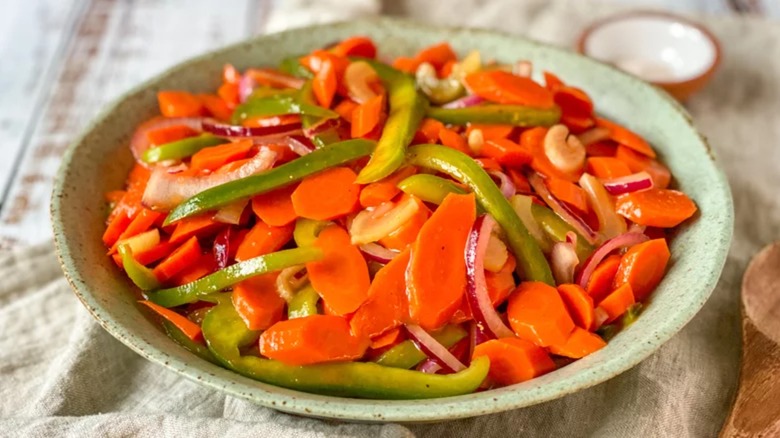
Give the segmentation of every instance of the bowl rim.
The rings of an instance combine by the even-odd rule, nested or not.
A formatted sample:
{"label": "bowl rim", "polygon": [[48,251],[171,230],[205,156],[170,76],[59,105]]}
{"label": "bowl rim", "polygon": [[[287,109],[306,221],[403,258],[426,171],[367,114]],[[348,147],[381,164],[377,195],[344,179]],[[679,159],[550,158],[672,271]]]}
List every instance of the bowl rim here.
{"label": "bowl rim", "polygon": [[696,82],[705,77],[712,75],[722,61],[722,55],[721,46],[719,41],[712,32],[701,24],[683,16],[666,11],[638,9],[640,10],[631,10],[614,14],[595,21],[590,24],[582,31],[577,40],[576,45],[577,52],[587,57],[591,58],[585,50],[587,42],[594,32],[605,25],[615,22],[622,21],[632,18],[639,17],[649,17],[660,18],[666,21],[673,22],[678,22],[695,29],[702,33],[713,45],[714,51],[714,58],[707,68],[700,73],[686,79],[662,81],[648,81],[651,83],[662,87],[679,86],[685,86]]}
{"label": "bowl rim", "polygon": [[[102,327],[118,340],[146,359],[202,385],[279,411],[311,417],[368,422],[424,422],[465,418],[501,412],[546,402],[602,383],[632,368],[648,357],[672,337],[696,315],[712,293],[723,269],[733,233],[733,201],[725,174],[715,162],[715,158],[706,140],[693,126],[691,117],[679,103],[663,91],[612,66],[564,49],[500,31],[453,26],[434,26],[396,18],[375,17],[345,22],[320,24],[261,35],[213,50],[177,64],[131,88],[106,106],[68,147],[63,156],[52,191],[50,208],[56,255],[66,278],[77,297]],[[112,317],[92,294],[89,285],[79,279],[77,270],[73,266],[72,248],[68,247],[62,218],[64,206],[63,197],[65,178],[76,151],[89,135],[128,98],[141,92],[175,71],[188,65],[206,60],[215,53],[252,45],[272,36],[316,31],[327,28],[346,28],[370,24],[439,31],[451,33],[463,32],[522,40],[530,46],[581,58],[584,63],[605,67],[665,101],[683,120],[700,141],[705,153],[709,156],[716,184],[722,191],[728,210],[724,214],[721,229],[723,236],[714,250],[713,275],[701,282],[701,287],[686,311],[674,314],[663,327],[648,335],[646,342],[632,344],[590,370],[587,379],[575,374],[550,384],[534,385],[521,391],[488,391],[447,398],[412,400],[387,400],[359,399],[324,396],[285,389],[251,380],[224,368],[202,361],[209,373],[200,372],[188,362],[180,360],[153,346],[129,329],[111,322]],[[241,390],[262,390],[262,397]],[[525,398],[516,395],[524,392],[532,394]],[[242,381],[252,382],[248,389]],[[390,411],[381,411],[390,404]]]}

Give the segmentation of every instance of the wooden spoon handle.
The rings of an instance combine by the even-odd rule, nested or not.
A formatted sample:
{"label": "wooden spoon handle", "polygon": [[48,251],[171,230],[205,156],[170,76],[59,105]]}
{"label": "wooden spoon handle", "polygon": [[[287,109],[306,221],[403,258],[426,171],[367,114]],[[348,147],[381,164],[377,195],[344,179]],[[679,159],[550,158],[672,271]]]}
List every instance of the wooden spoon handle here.
{"label": "wooden spoon handle", "polygon": [[743,311],[743,348],[738,390],[732,410],[721,431],[720,437],[775,437],[780,436],[780,346],[765,336],[749,319],[745,317]]}

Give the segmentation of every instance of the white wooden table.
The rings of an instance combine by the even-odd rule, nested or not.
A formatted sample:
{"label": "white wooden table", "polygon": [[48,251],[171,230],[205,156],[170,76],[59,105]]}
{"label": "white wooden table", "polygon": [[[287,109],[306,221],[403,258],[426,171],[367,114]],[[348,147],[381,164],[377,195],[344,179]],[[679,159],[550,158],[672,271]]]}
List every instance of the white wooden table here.
{"label": "white wooden table", "polygon": [[[61,155],[69,143],[103,106],[134,85],[189,57],[279,27],[268,21],[296,12],[304,0],[133,0],[3,0],[0,9],[0,249],[16,244],[33,244],[51,239],[48,212],[49,194]],[[643,7],[665,7],[682,12],[700,12],[716,14],[757,13],[780,17],[780,6],[776,0],[611,0]],[[369,10],[397,11],[399,3],[377,5],[378,0],[348,0],[350,4],[365,2],[375,4]]]}

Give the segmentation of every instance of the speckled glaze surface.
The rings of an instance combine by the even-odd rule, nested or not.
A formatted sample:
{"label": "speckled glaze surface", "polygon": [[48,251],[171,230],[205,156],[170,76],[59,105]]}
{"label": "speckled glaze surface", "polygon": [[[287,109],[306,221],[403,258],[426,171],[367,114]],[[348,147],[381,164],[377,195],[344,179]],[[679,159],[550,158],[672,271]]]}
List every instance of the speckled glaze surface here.
{"label": "speckled glaze surface", "polygon": [[[716,284],[726,258],[733,227],[733,208],[728,184],[705,141],[692,127],[690,118],[678,104],[666,94],[626,74],[573,53],[509,35],[487,31],[424,26],[396,20],[380,19],[311,27],[260,37],[216,51],[179,65],[132,90],[107,109],[66,151],[52,196],[52,215],[57,251],[65,273],[79,299],[105,329],[137,353],[195,382],[259,404],[300,415],[355,421],[423,422],[469,417],[519,408],[554,399],[608,380],[642,361],[680,330],[704,304]],[[676,176],[677,184],[696,201],[700,213],[676,233],[671,246],[673,256],[671,268],[638,321],[615,337],[604,349],[570,365],[532,381],[492,391],[436,400],[390,401],[349,399],[308,394],[259,383],[197,358],[174,343],[138,309],[130,284],[106,255],[101,239],[105,209],[100,201],[107,190],[119,188],[133,162],[127,145],[135,126],[156,112],[156,92],[163,89],[213,90],[219,83],[222,66],[229,62],[242,69],[251,66],[274,65],[284,56],[303,53],[353,34],[369,35],[377,41],[382,55],[394,56],[412,53],[422,47],[442,40],[450,42],[461,55],[474,48],[486,56],[505,61],[530,59],[537,70],[550,69],[568,83],[586,89],[595,100],[597,111],[622,123],[647,137]]]}

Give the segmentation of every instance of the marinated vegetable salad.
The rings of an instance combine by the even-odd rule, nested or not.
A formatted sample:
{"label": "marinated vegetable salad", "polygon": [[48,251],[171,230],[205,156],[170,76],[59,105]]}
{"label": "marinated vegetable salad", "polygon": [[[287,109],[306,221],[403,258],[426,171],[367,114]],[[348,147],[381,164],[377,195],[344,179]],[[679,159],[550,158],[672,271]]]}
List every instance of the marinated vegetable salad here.
{"label": "marinated vegetable salad", "polygon": [[378,59],[374,42],[364,37],[352,37],[326,48],[286,59],[276,68],[224,69],[222,84],[213,95],[164,90],[158,94],[160,115],[139,125],[129,144],[136,161],[123,190],[109,192],[110,213],[103,237],[109,255],[143,293],[141,303],[157,314],[171,338],[196,355],[259,381],[303,391],[352,397],[406,399],[450,396],[523,382],[599,350],[613,333],[632,322],[664,274],[670,257],[665,231],[692,217],[697,208],[685,194],[668,188],[672,176],[643,138],[622,126],[596,115],[590,96],[546,71],[541,84],[531,78],[532,64],[526,60],[509,65],[487,60],[476,50],[459,59],[446,42],[388,63]]}

